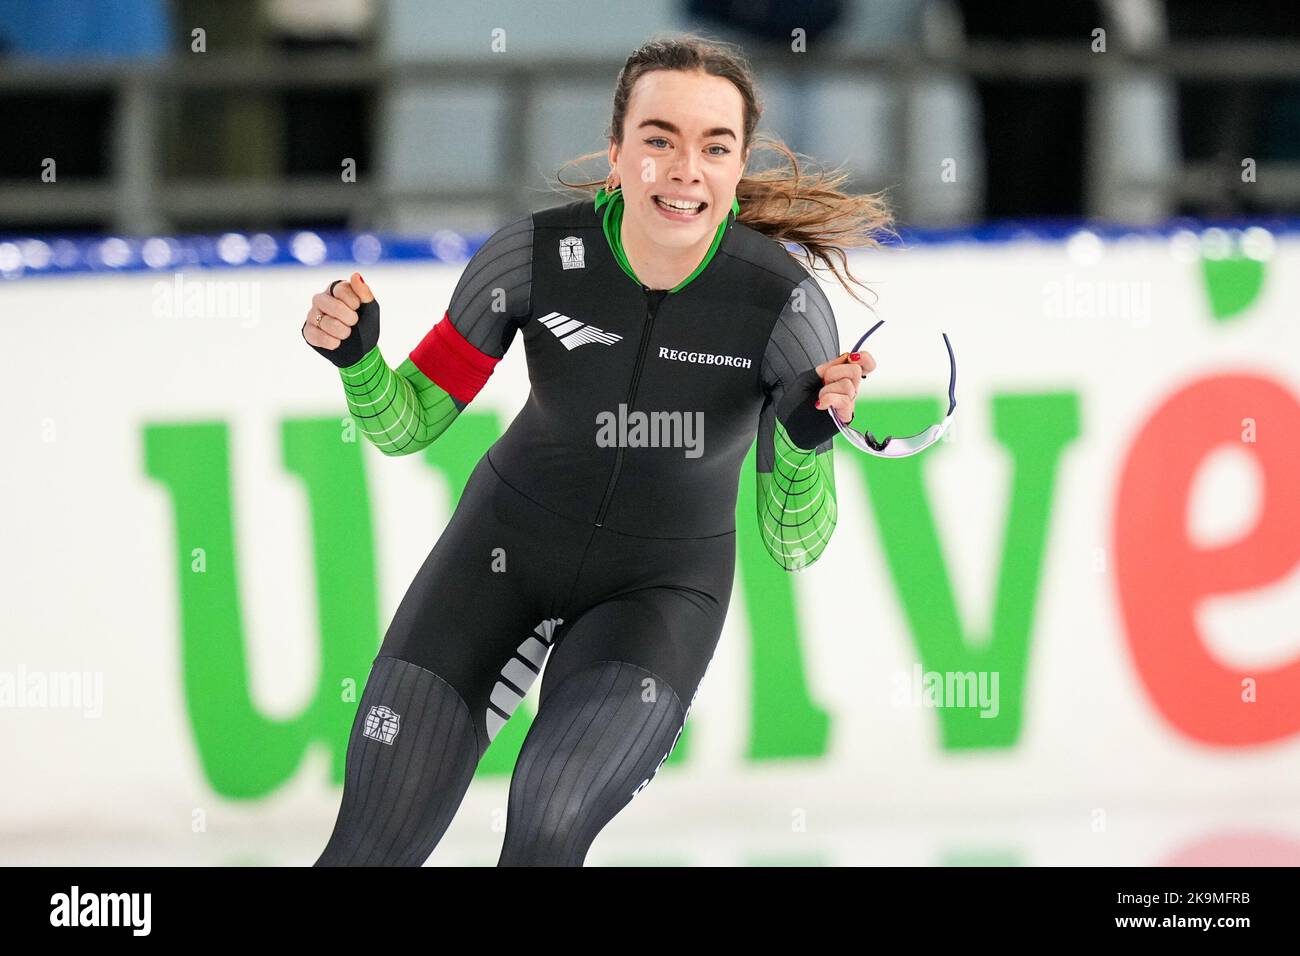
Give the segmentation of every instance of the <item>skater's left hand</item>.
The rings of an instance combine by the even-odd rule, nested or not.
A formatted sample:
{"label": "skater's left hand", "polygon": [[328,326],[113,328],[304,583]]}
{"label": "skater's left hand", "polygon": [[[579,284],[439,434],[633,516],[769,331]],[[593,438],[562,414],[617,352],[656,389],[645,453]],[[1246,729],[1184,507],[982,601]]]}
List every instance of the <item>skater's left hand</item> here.
{"label": "skater's left hand", "polygon": [[843,353],[836,358],[816,367],[817,374],[822,377],[824,384],[817,397],[816,404],[817,409],[834,408],[841,422],[846,425],[851,422],[854,412],[854,405],[861,381],[876,368],[876,362],[869,352],[863,351],[854,353]]}

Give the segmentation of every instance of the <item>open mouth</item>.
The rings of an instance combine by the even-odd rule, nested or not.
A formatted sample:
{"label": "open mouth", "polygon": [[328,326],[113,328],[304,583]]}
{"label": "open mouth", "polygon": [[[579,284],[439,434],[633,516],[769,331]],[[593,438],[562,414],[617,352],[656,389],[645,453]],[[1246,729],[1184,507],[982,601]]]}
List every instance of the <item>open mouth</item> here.
{"label": "open mouth", "polygon": [[652,197],[656,204],[668,212],[684,216],[692,216],[699,215],[707,208],[708,204],[704,202],[696,202],[668,199],[657,195]]}

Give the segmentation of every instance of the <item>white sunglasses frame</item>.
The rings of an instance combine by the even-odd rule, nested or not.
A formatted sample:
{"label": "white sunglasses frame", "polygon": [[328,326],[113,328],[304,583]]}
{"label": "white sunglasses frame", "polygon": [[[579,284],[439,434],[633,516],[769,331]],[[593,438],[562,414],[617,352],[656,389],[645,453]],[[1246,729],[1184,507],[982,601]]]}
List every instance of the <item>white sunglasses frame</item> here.
{"label": "white sunglasses frame", "polygon": [[[854,430],[840,420],[834,408],[829,408],[828,412],[842,435],[855,447],[867,454],[883,458],[904,458],[917,454],[939,441],[950,427],[956,407],[955,391],[956,373],[955,357],[947,333],[942,333],[950,361],[949,407],[941,422],[913,435],[900,437],[888,436],[879,441],[868,431],[864,433]],[[881,319],[863,334],[850,352],[858,352],[868,337],[885,322]]]}

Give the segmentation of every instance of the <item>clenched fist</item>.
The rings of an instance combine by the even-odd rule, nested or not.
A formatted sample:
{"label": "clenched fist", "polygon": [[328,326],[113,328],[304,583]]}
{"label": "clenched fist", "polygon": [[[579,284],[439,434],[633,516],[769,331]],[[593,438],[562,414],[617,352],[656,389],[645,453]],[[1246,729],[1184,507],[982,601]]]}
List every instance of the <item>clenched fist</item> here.
{"label": "clenched fist", "polygon": [[338,367],[347,368],[359,362],[378,342],[380,327],[379,306],[363,277],[357,272],[348,280],[335,280],[326,291],[313,296],[312,305],[302,329],[304,340]]}

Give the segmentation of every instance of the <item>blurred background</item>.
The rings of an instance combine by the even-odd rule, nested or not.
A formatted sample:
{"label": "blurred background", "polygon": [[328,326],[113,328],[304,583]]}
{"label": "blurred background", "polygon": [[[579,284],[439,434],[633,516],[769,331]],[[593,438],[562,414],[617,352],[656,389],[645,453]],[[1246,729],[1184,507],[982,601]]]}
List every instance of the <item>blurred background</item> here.
{"label": "blurred background", "polygon": [[[913,226],[969,225],[986,219],[1063,216],[1154,223],[1182,214],[1218,216],[1294,213],[1300,206],[1300,97],[1296,56],[1300,25],[1285,0],[1225,4],[1207,0],[1078,0],[1052,5],[1023,0],[829,0],[736,4],[721,0],[654,0],[605,8],[579,3],[430,3],[423,0],[3,0],[0,30],[3,88],[0,117],[14,135],[0,160],[0,226],[7,230],[147,233],[327,227],[399,230],[480,230],[550,201],[541,187],[574,152],[598,147],[609,123],[611,84],[626,54],[656,30],[696,30],[742,44],[760,70],[767,102],[766,125],[799,151],[851,171],[857,191],[887,189],[902,221]],[[60,189],[31,190],[32,172],[56,157]],[[354,161],[356,182],[341,182],[342,159]],[[807,50],[791,52],[795,29],[804,30]],[[955,182],[939,181],[943,161],[956,167]],[[1241,163],[1255,163],[1254,178],[1244,183]]]}
{"label": "blurred background", "polygon": [[[11,348],[3,503],[0,864],[308,865],[325,845],[341,793],[344,745],[360,689],[320,683],[324,655],[354,660],[358,683],[406,587],[443,527],[472,465],[528,397],[522,349],[512,349],[470,411],[427,453],[393,461],[338,432],[347,411],[336,375],[298,337],[313,292],[360,266],[384,304],[385,353],[394,366],[441,315],[469,254],[508,218],[575,198],[553,187],[566,160],[606,146],[614,80],[627,54],[654,34],[688,31],[740,44],[754,65],[767,108],[760,128],[892,203],[904,240],[848,259],[877,293],[879,371],[861,408],[896,434],[938,421],[947,376],[936,332],[950,331],[960,365],[958,423],[942,446],[906,462],[875,461],[837,443],[841,523],[819,566],[788,576],[764,556],[753,521],[752,461],[741,475],[740,568],[726,633],[678,750],[654,782],[595,841],[589,865],[847,865],[1300,864],[1300,23],[1290,2],[1191,0],[784,0],[658,0],[603,5],[571,0],[0,0],[0,313]],[[494,744],[432,865],[492,865],[499,850],[510,770],[529,721],[524,706]],[[847,345],[871,317],[825,280]],[[569,181],[604,177],[599,164],[563,170]]]}

